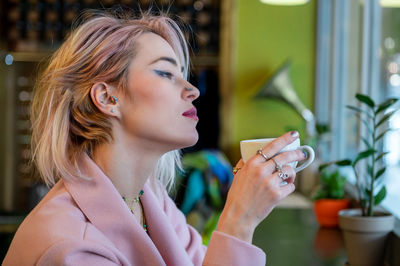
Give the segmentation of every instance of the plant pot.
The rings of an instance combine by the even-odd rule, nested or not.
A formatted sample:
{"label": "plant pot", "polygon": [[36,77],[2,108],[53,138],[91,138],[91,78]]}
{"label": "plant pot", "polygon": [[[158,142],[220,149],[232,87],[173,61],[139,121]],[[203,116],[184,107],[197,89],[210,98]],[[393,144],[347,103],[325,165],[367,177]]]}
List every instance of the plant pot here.
{"label": "plant pot", "polygon": [[388,234],[392,231],[394,227],[395,219],[393,215],[386,213],[378,212],[372,217],[365,217],[361,216],[361,209],[347,209],[339,212],[339,225],[343,233],[347,256],[349,265],[354,266],[374,266],[383,265],[383,260],[384,250]]}
{"label": "plant pot", "polygon": [[339,211],[349,208],[350,201],[347,199],[319,199],[321,200],[316,200],[314,203],[314,210],[318,223],[323,227],[337,227],[339,222],[338,215]]}

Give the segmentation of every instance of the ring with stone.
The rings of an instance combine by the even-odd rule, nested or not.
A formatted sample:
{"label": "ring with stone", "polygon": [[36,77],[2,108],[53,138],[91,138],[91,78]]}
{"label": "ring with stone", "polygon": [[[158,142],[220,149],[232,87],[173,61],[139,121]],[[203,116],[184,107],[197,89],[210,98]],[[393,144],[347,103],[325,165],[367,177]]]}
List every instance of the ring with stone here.
{"label": "ring with stone", "polygon": [[278,176],[283,180],[281,181],[285,181],[289,176],[288,174],[282,172],[284,171],[280,170],[278,172]]}
{"label": "ring with stone", "polygon": [[263,153],[262,149],[259,149],[257,152],[257,154],[261,155],[267,162],[269,160],[268,156],[267,156]]}
{"label": "ring with stone", "polygon": [[232,169],[232,173],[235,175],[241,168],[239,167],[235,167]]}

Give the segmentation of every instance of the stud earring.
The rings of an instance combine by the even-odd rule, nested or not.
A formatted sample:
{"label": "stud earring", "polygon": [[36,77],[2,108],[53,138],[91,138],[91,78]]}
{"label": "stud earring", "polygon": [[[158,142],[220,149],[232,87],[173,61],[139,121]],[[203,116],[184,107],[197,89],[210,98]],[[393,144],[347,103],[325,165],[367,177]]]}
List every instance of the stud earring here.
{"label": "stud earring", "polygon": [[111,113],[114,113],[114,109],[111,109]]}
{"label": "stud earring", "polygon": [[116,105],[118,102],[118,101],[117,97],[113,96],[112,97]]}

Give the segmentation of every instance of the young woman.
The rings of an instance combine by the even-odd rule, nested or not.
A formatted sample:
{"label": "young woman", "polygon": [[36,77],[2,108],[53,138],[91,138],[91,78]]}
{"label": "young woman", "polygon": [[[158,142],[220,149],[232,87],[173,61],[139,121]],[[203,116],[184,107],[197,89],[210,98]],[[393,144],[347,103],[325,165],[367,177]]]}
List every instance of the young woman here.
{"label": "young woman", "polygon": [[[203,246],[200,235],[186,223],[185,218],[168,196],[167,187],[172,184],[176,166],[180,164],[178,149],[194,145],[198,139],[196,128],[198,119],[192,102],[199,96],[199,91],[187,81],[189,61],[187,47],[182,32],[174,21],[164,16],[144,15],[137,19],[118,18],[104,14],[93,16],[71,33],[65,42],[54,55],[36,86],[31,115],[33,128],[32,143],[33,157],[43,179],[52,189],[26,218],[17,231],[4,261],[4,265],[223,265],[265,265],[265,252],[251,244],[254,229],[271,211],[279,201],[294,191],[295,172],[287,163],[305,159],[301,151],[284,152],[269,160],[285,146],[298,138],[298,132],[288,132],[266,147],[245,164],[240,160],[235,169],[236,174],[216,230],[213,234],[208,247]],[[287,177],[287,185],[281,186],[282,171]],[[281,170],[277,165],[284,165]]]}

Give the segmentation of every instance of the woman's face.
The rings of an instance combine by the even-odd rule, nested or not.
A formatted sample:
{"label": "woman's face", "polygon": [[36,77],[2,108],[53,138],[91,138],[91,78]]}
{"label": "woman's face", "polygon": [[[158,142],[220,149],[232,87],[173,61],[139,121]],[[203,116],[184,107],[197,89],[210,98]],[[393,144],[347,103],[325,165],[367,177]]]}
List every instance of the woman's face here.
{"label": "woman's face", "polygon": [[155,149],[160,148],[165,151],[191,146],[197,142],[198,138],[196,127],[198,120],[194,107],[192,103],[199,95],[198,89],[193,86],[183,78],[182,67],[172,47],[161,37],[153,33],[145,33],[138,38],[137,43],[137,53],[132,62],[129,69],[128,84],[128,89],[127,93],[119,96],[119,108],[121,116],[122,129],[129,134],[127,135],[142,143]]}

